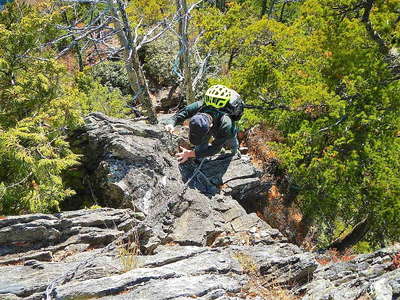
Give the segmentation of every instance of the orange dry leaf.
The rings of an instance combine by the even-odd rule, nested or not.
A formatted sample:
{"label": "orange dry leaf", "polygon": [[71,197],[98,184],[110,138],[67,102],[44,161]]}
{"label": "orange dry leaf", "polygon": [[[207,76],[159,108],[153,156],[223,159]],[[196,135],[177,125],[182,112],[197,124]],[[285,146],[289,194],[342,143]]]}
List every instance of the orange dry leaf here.
{"label": "orange dry leaf", "polygon": [[268,194],[268,199],[271,200],[276,199],[281,197],[281,195],[276,185],[274,185],[269,189]]}
{"label": "orange dry leaf", "polygon": [[394,270],[400,268],[400,252],[396,254],[393,259],[391,269]]}

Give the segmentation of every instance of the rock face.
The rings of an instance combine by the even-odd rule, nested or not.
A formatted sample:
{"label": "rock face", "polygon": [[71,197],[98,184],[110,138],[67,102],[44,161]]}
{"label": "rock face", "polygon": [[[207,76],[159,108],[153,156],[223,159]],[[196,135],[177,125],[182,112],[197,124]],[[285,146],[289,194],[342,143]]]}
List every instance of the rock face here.
{"label": "rock face", "polygon": [[259,197],[267,186],[260,181],[260,172],[245,158],[223,156],[206,160],[202,164],[191,162],[179,166],[173,156],[178,144],[185,141],[179,134],[171,136],[162,131],[160,127],[110,118],[100,114],[92,114],[87,119],[86,129],[81,137],[89,159],[87,163],[94,194],[101,204],[116,208],[71,211],[53,215],[37,214],[0,219],[0,299],[141,299],[145,300],[180,299],[263,299],[245,291],[254,276],[262,277],[264,286],[284,285],[306,299],[356,299],[361,295],[368,293],[377,299],[396,299],[400,292],[399,271],[394,268],[391,259],[400,249],[387,249],[368,256],[361,256],[350,262],[319,267],[315,254],[309,253],[288,242],[278,230],[272,228],[253,213],[249,214],[237,201],[251,201],[253,197]]}
{"label": "rock face", "polygon": [[343,299],[360,299],[360,297],[368,295],[373,299],[385,300],[400,299],[400,269],[393,262],[393,258],[400,253],[400,244],[391,248],[383,249],[371,254],[361,255],[347,262],[343,262],[319,267],[314,273],[314,280],[302,288],[307,291],[303,298],[304,300]]}

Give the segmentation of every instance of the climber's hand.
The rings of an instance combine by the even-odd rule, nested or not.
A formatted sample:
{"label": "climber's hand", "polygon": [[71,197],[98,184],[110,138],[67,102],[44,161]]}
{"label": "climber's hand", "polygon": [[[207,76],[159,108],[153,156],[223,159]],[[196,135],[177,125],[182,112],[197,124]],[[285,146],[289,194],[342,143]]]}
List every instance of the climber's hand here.
{"label": "climber's hand", "polygon": [[187,148],[180,147],[182,151],[182,152],[177,153],[176,156],[177,157],[180,164],[184,163],[185,162],[190,158],[194,158],[195,156],[195,152],[191,150],[185,149]]}
{"label": "climber's hand", "polygon": [[173,125],[172,124],[168,124],[165,126],[165,130],[170,133],[173,133],[174,129],[175,129]]}

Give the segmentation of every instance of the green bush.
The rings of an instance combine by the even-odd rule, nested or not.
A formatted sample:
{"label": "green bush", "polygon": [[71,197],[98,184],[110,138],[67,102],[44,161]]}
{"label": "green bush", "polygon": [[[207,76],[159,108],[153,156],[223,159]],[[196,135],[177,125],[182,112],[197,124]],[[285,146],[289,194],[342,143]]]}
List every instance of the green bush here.
{"label": "green bush", "polygon": [[[62,172],[78,163],[78,156],[71,152],[69,145],[66,141],[66,134],[68,129],[73,129],[83,123],[78,106],[73,95],[77,92],[66,83],[66,70],[53,59],[53,53],[46,51],[41,51],[41,45],[48,40],[54,38],[55,28],[53,19],[56,15],[48,16],[22,3],[13,2],[0,12],[0,71],[0,144],[0,214],[9,214],[54,211],[59,209],[58,205],[64,198],[73,194],[72,190],[65,187],[61,176]],[[34,59],[39,56],[43,59]]]}
{"label": "green bush", "polygon": [[126,117],[129,111],[128,103],[131,97],[122,95],[119,89],[115,88],[110,88],[101,84],[90,75],[80,72],[74,77],[79,91],[83,93],[80,97],[79,102],[81,106],[81,110],[84,115],[95,111],[102,112],[109,116],[116,117]]}
{"label": "green bush", "polygon": [[158,89],[156,88],[171,86],[177,83],[177,78],[173,71],[173,67],[178,49],[177,39],[171,34],[164,34],[164,36],[148,45],[143,48],[140,52],[140,54],[144,62],[143,68],[149,81],[149,85],[151,89]]}
{"label": "green bush", "polygon": [[106,61],[91,67],[87,68],[84,73],[91,76],[103,85],[112,88],[118,88],[124,96],[133,93],[130,86],[128,80],[127,72],[123,63],[123,62]]}

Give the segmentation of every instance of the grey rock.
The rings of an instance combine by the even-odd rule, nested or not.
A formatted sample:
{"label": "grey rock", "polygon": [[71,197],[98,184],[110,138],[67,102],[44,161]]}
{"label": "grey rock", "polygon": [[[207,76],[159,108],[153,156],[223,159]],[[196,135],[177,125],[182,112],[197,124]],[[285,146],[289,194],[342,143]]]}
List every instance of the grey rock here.
{"label": "grey rock", "polygon": [[7,255],[9,256],[4,258],[0,258],[0,265],[14,264],[25,261],[34,259],[42,261],[51,261],[52,259],[52,252],[50,251],[29,251],[28,253]]}
{"label": "grey rock", "polygon": [[[89,169],[93,170],[93,182],[97,183],[94,191],[103,204],[118,207],[127,207],[143,213],[146,219],[146,228],[151,228],[151,235],[146,233],[141,246],[144,251],[151,253],[160,243],[173,242],[183,245],[193,245],[204,246],[212,244],[217,236],[226,231],[245,231],[252,226],[267,229],[272,229],[255,215],[248,215],[242,207],[228,195],[244,199],[257,192],[256,186],[260,187],[260,172],[250,162],[229,156],[219,156],[207,158],[199,170],[198,164],[191,161],[180,166],[172,155],[184,137],[178,130],[178,135],[168,135],[161,126],[147,125],[143,123],[111,118],[96,112],[86,117],[86,131],[81,138],[87,141],[86,150],[93,158]],[[229,214],[236,210],[235,220],[225,216],[225,212],[230,210]],[[225,205],[224,210],[217,210],[213,207]],[[191,178],[188,190],[184,184]],[[196,176],[191,177],[197,169]],[[129,224],[133,227],[139,224]],[[215,201],[211,196],[216,195]]]}
{"label": "grey rock", "polygon": [[[94,210],[82,210],[52,215],[47,215],[41,220],[42,215],[30,215],[25,217],[10,217],[0,221],[0,231],[9,232],[9,236],[3,236],[0,243],[0,251],[2,255],[0,259],[0,265],[8,265],[1,268],[0,285],[0,295],[9,293],[18,296],[25,297],[44,290],[50,281],[72,269],[80,260],[59,262],[91,247],[102,247],[115,239],[123,233],[123,231],[113,229],[128,218],[134,221],[133,215],[130,210],[116,209],[98,209]],[[104,276],[105,272],[91,269],[91,278],[98,276]],[[99,263],[94,268],[109,268],[103,263]],[[16,228],[24,234],[18,235],[12,231]],[[22,265],[12,265],[18,263],[25,263]],[[58,231],[57,235],[51,234]]]}
{"label": "grey rock", "polygon": [[239,293],[241,286],[240,281],[235,278],[238,276],[219,275],[221,276],[204,274],[206,275],[191,276],[182,278],[173,278],[162,281],[158,281],[152,282],[147,285],[141,286],[127,294],[115,297],[105,297],[100,299],[122,299],[126,300],[131,299],[154,300],[181,299],[191,299],[196,298],[207,299],[216,299],[228,293]]}
{"label": "grey rock", "polygon": [[176,107],[178,106],[183,96],[181,91],[179,87],[175,90],[169,98],[170,91],[171,93],[171,88],[164,88],[159,91],[155,96],[160,104],[160,110],[167,110],[171,108]]}
{"label": "grey rock", "polygon": [[393,290],[391,286],[387,280],[383,278],[373,283],[371,287],[371,293],[373,297],[373,299],[378,300],[392,300],[393,298]]}
{"label": "grey rock", "polygon": [[312,281],[304,287],[306,293],[302,300],[335,299],[350,299],[348,300],[357,299],[363,295],[369,295],[374,299],[391,299],[399,294],[400,270],[395,270],[391,271],[392,261],[392,257],[400,252],[400,245],[380,250],[371,254],[361,255],[348,262],[342,262],[320,267],[314,272]]}
{"label": "grey rock", "polygon": [[[40,214],[6,218],[0,221],[0,299],[17,299],[42,300],[46,290],[51,288],[52,299],[138,299],[142,300],[161,299],[200,299],[237,300],[247,296],[241,292],[254,275],[261,277],[266,284],[281,284],[291,286],[306,299],[354,299],[366,293],[378,299],[393,299],[400,294],[400,271],[392,268],[392,256],[400,251],[399,247],[384,249],[373,254],[357,256],[353,261],[324,266],[318,265],[315,254],[309,253],[292,244],[278,231],[259,219],[255,213],[249,213],[239,204],[262,196],[268,184],[260,180],[261,172],[246,159],[228,156],[218,156],[207,159],[200,169],[194,160],[180,166],[173,156],[179,143],[185,143],[184,130],[178,130],[178,135],[168,135],[158,126],[107,117],[99,112],[86,117],[86,128],[81,137],[90,156],[85,167],[89,169],[94,192],[102,204],[126,209],[107,208],[92,210],[81,210],[49,215]],[[188,182],[198,168],[198,173]],[[262,299],[258,295],[254,300]]]}
{"label": "grey rock", "polygon": [[70,283],[56,288],[54,297],[57,299],[71,299],[82,297],[94,297],[105,296],[115,294],[140,284],[143,284],[151,281],[162,280],[179,276],[179,274],[165,268],[153,268],[151,269],[136,269],[120,275],[113,276]]}
{"label": "grey rock", "polygon": [[[26,221],[21,219],[21,223],[15,223],[11,225],[8,225],[9,222],[1,222],[5,220],[0,220],[0,240],[0,244],[7,244],[13,242],[26,242],[45,241],[50,242],[56,240],[60,238],[61,234],[55,227],[58,221],[57,219],[48,220],[48,219],[31,220],[29,217]],[[12,221],[7,219],[4,221]]]}
{"label": "grey rock", "polygon": [[22,298],[16,296],[13,294],[2,294],[0,299],[5,300],[17,300]]}

